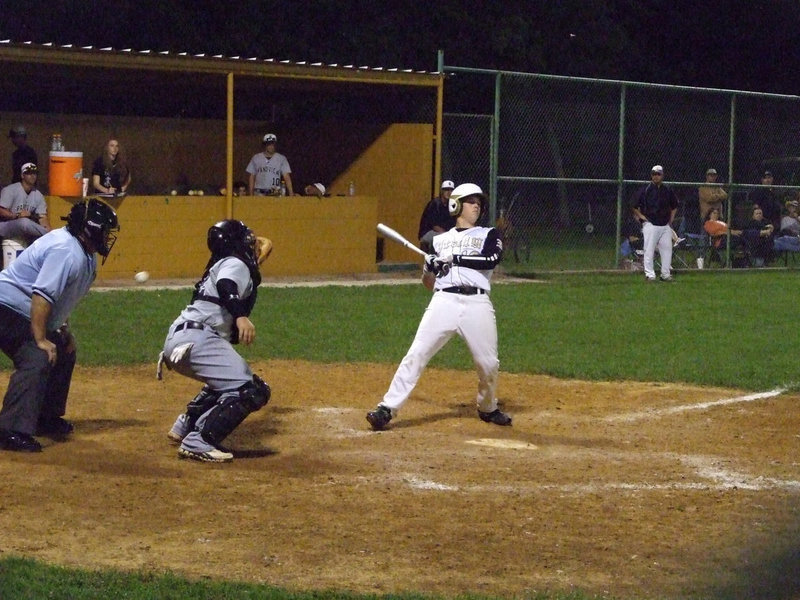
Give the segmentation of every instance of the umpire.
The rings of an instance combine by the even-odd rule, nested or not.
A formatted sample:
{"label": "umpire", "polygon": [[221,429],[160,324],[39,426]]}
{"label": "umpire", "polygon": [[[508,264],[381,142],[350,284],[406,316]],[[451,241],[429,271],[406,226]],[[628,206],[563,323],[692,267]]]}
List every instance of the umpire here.
{"label": "umpire", "polygon": [[644,255],[643,259],[646,281],[651,282],[656,281],[654,265],[655,250],[658,249],[661,260],[661,281],[672,281],[671,268],[673,241],[671,225],[679,205],[677,197],[671,189],[663,183],[664,172],[662,165],[654,165],[651,170],[651,182],[636,194],[632,207],[632,212],[642,225]]}
{"label": "umpire", "polygon": [[0,272],[0,348],[13,362],[15,369],[11,376],[0,413],[0,449],[23,452],[39,452],[43,448],[33,435],[40,435],[60,438],[72,432],[73,425],[63,418],[75,361],[75,341],[66,322],[74,307],[87,293],[96,276],[98,253],[105,260],[114,244],[119,227],[116,213],[111,207],[96,199],[75,203],[66,219],[66,227],[54,230],[37,239],[6,269]]}

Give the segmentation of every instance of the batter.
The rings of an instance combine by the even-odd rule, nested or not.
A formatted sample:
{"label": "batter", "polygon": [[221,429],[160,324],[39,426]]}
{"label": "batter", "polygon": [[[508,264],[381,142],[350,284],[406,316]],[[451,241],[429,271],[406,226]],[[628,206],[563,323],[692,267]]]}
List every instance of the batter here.
{"label": "batter", "polygon": [[208,462],[231,462],[233,454],[219,445],[250,414],[266,405],[271,395],[270,387],[252,371],[246,361],[234,349],[233,344],[240,343],[247,345],[255,340],[255,328],[249,317],[256,301],[258,286],[261,280],[259,266],[268,255],[272,245],[266,238],[257,238],[242,221],[226,220],[213,225],[208,232],[208,246],[212,254],[202,278],[196,284],[192,301],[170,326],[159,361],[158,375],[160,379],[162,363],[185,376],[201,381],[205,384],[200,392],[188,405],[185,413],[179,415],[168,434],[171,440],[180,444],[179,457]]}
{"label": "batter", "polygon": [[511,425],[513,419],[498,408],[496,394],[497,377],[499,370],[497,329],[494,308],[489,296],[491,276],[494,268],[502,260],[502,243],[497,229],[476,225],[487,209],[487,199],[478,185],[468,183],[457,186],[451,193],[448,206],[450,214],[457,219],[455,227],[433,238],[434,254],[427,256],[423,273],[423,284],[433,291],[433,296],[423,316],[411,346],[401,362],[383,399],[373,411],[368,412],[366,417],[373,430],[383,430],[409,397],[430,359],[456,334],[463,338],[472,355],[480,379],[476,401],[479,416],[483,421],[500,425]]}

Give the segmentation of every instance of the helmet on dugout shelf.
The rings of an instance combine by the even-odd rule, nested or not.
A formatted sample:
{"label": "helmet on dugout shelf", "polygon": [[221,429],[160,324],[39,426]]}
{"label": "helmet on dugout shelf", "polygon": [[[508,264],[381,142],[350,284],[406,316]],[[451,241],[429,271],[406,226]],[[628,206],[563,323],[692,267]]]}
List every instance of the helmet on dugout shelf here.
{"label": "helmet on dugout shelf", "polygon": [[249,264],[256,262],[255,248],[256,242],[256,235],[242,221],[231,219],[218,222],[209,228],[207,238],[208,247],[214,257],[221,258],[234,255],[239,257]]}
{"label": "helmet on dugout shelf", "polygon": [[94,250],[103,257],[103,264],[109,254],[117,238],[116,234],[120,229],[118,218],[114,209],[109,205],[95,198],[83,200],[74,204],[67,217],[61,218],[67,222],[67,230],[76,237],[82,236],[94,246]]}
{"label": "helmet on dugout shelf", "polygon": [[472,183],[463,183],[453,189],[448,202],[449,214],[454,217],[458,217],[462,211],[462,200],[470,196],[479,196],[481,207],[480,217],[483,217],[487,209],[487,199],[481,188],[477,185]]}

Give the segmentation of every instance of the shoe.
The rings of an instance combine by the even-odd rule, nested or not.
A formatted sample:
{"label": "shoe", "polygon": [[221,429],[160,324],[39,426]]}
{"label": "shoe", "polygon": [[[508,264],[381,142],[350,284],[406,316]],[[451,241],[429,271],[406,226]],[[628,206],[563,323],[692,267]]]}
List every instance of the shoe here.
{"label": "shoe", "polygon": [[673,245],[673,247],[677,247],[679,245],[684,241],[685,241],[685,238],[684,238],[678,237],[680,238],[677,238]]}
{"label": "shoe", "polygon": [[66,436],[74,431],[74,427],[72,423],[61,417],[48,417],[39,419],[37,424],[36,435],[43,436]]}
{"label": "shoe", "polygon": [[180,447],[178,451],[179,458],[191,459],[204,462],[224,463],[233,461],[233,454],[216,448],[206,452],[191,451]]}
{"label": "shoe", "polygon": [[503,426],[510,426],[512,423],[512,417],[498,409],[493,410],[495,411],[487,412],[478,411],[478,415],[482,421],[492,423]]}
{"label": "shoe", "polygon": [[668,277],[661,276],[660,279],[663,282],[674,282],[674,278],[671,276],[666,276]]}
{"label": "shoe", "polygon": [[187,415],[184,413],[179,415],[172,427],[167,434],[169,440],[176,443],[181,443],[186,435],[189,433],[189,427],[187,423]]}
{"label": "shoe", "polygon": [[391,410],[385,406],[379,405],[375,410],[367,413],[366,418],[373,430],[377,431],[384,430],[392,418]]}
{"label": "shoe", "polygon": [[650,283],[651,282],[655,282],[657,281],[655,277],[647,277],[646,275],[646,282]]}
{"label": "shoe", "polygon": [[0,430],[0,449],[11,451],[24,452],[42,452],[42,445],[31,435],[18,432],[4,430]]}

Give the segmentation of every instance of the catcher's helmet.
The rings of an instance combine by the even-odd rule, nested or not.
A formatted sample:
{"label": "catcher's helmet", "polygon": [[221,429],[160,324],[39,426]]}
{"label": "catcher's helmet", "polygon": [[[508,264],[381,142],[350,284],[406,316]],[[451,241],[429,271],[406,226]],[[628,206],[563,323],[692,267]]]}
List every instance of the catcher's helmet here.
{"label": "catcher's helmet", "polygon": [[240,220],[229,219],[218,222],[209,228],[207,239],[208,247],[214,257],[220,258],[235,255],[246,260],[246,262],[255,264],[256,259],[255,252],[256,237],[252,231]]}
{"label": "catcher's helmet", "polygon": [[483,217],[487,209],[487,198],[478,185],[471,183],[464,183],[454,188],[450,196],[448,203],[449,214],[454,217],[458,217],[462,211],[462,200],[470,196],[479,196],[481,207],[480,217]]}
{"label": "catcher's helmet", "polygon": [[117,238],[120,227],[116,212],[111,206],[95,198],[91,198],[74,204],[68,216],[63,218],[67,223],[67,228],[70,233],[77,237],[81,235],[93,245],[95,251],[103,257],[103,264],[110,252]]}

